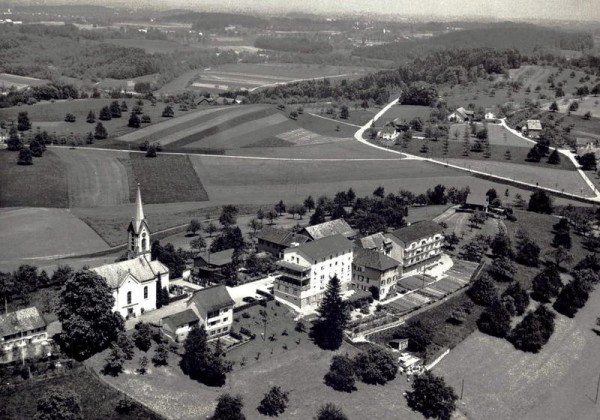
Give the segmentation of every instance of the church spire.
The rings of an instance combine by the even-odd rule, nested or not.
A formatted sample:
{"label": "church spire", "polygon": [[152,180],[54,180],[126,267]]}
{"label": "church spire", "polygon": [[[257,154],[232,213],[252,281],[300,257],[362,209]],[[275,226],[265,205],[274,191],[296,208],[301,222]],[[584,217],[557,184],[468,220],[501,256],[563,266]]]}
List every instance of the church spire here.
{"label": "church spire", "polygon": [[131,259],[150,252],[150,231],[145,218],[141,196],[140,185],[139,182],[137,186],[135,209],[135,214],[130,223],[128,229],[128,258]]}
{"label": "church spire", "polygon": [[141,196],[140,185],[138,182],[137,186],[136,201],[136,208],[135,213],[134,224],[137,232],[139,229],[141,225],[145,218],[143,210],[143,206]]}

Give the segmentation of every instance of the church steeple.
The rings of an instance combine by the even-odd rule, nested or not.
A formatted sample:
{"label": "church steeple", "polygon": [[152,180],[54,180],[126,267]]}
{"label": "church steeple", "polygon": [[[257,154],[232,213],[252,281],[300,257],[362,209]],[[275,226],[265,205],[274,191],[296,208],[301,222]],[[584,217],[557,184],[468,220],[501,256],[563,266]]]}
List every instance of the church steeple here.
{"label": "church steeple", "polygon": [[142,200],[141,195],[140,184],[138,183],[136,195],[135,210],[134,218],[133,218],[128,227],[128,257],[131,259],[146,253],[150,252],[150,231],[144,215]]}

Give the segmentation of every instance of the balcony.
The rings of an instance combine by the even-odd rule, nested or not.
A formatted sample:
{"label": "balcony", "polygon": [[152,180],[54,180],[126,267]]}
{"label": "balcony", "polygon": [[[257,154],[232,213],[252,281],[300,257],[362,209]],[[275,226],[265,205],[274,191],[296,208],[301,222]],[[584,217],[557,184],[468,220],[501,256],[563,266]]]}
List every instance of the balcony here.
{"label": "balcony", "polygon": [[276,281],[285,286],[290,286],[296,289],[303,291],[310,289],[310,278],[300,279],[290,276],[284,274],[280,276]]}

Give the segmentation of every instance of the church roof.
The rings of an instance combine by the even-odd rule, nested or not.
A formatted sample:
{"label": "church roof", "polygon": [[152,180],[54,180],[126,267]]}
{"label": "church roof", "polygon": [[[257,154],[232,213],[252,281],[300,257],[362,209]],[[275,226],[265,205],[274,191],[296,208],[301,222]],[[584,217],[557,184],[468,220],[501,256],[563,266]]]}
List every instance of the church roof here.
{"label": "church roof", "polygon": [[0,337],[5,337],[11,335],[17,334],[21,332],[25,333],[25,332],[44,327],[47,325],[46,321],[36,307],[29,307],[6,314],[0,316]]}
{"label": "church roof", "polygon": [[145,217],[143,209],[143,205],[141,197],[140,185],[138,182],[136,197],[134,218],[132,220],[130,224],[130,228],[133,229],[134,233],[139,233],[142,226],[142,224],[146,224],[147,229],[148,228],[147,224],[145,220]]}
{"label": "church roof", "polygon": [[196,291],[188,301],[188,305],[195,304],[200,312],[200,310],[206,313],[230,306],[234,306],[235,304],[225,285],[218,285],[216,286],[209,287]]}
{"label": "church roof", "polygon": [[151,261],[144,255],[133,259],[92,268],[91,271],[94,272],[104,278],[111,289],[116,289],[120,287],[129,275],[130,275],[139,282],[142,283],[155,279],[159,273],[164,274],[169,272],[169,269],[158,260]]}

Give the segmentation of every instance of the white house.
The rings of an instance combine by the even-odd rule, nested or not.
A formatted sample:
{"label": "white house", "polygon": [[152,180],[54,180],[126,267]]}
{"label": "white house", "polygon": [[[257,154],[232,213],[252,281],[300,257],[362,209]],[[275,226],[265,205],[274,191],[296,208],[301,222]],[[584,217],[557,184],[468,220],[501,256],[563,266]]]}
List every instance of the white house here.
{"label": "white house", "polygon": [[391,125],[386,125],[383,129],[378,132],[378,137],[382,139],[383,140],[388,140],[392,141],[396,140],[399,136],[400,132],[397,131],[395,126]]}
{"label": "white house", "polygon": [[340,280],[342,292],[348,290],[351,279],[353,252],[353,243],[340,234],[331,235],[297,246],[284,249],[284,258],[277,263],[282,274],[274,281],[274,293],[275,297],[285,300],[298,307],[304,307],[308,305],[317,305],[320,301],[331,278],[335,276]]}
{"label": "white house", "polygon": [[464,109],[463,107],[460,107],[457,109],[452,113],[448,116],[448,120],[452,122],[462,123],[465,122],[470,121],[472,120],[474,116],[474,112],[469,110]]}
{"label": "white house", "polygon": [[165,334],[176,342],[180,342],[184,341],[193,326],[199,324],[199,318],[192,309],[185,309],[187,310],[162,318],[161,321],[161,326]]}
{"label": "white house", "polygon": [[167,267],[158,261],[150,261],[150,231],[144,215],[139,185],[138,185],[135,216],[130,223],[127,230],[128,236],[128,260],[104,265],[90,270],[104,278],[111,289],[115,298],[114,311],[119,313],[125,318],[139,315],[147,311],[156,309],[156,300],[157,282],[163,288],[169,289],[169,271]]}
{"label": "white house", "polygon": [[402,274],[414,271],[423,271],[433,264],[437,262],[442,252],[442,247],[444,238],[443,229],[439,224],[432,221],[423,221],[396,230],[385,236],[393,241],[392,251],[387,254],[392,258],[402,263]]}
{"label": "white house", "polygon": [[196,291],[193,295],[187,302],[187,308],[193,310],[200,322],[205,327],[209,340],[218,338],[218,337],[229,334],[233,320],[233,308],[235,304],[225,285],[217,285]]}
{"label": "white house", "polygon": [[5,314],[0,315],[0,345],[5,351],[9,351],[15,346],[23,347],[32,344],[47,340],[47,324],[42,315],[36,307],[29,307]]}

